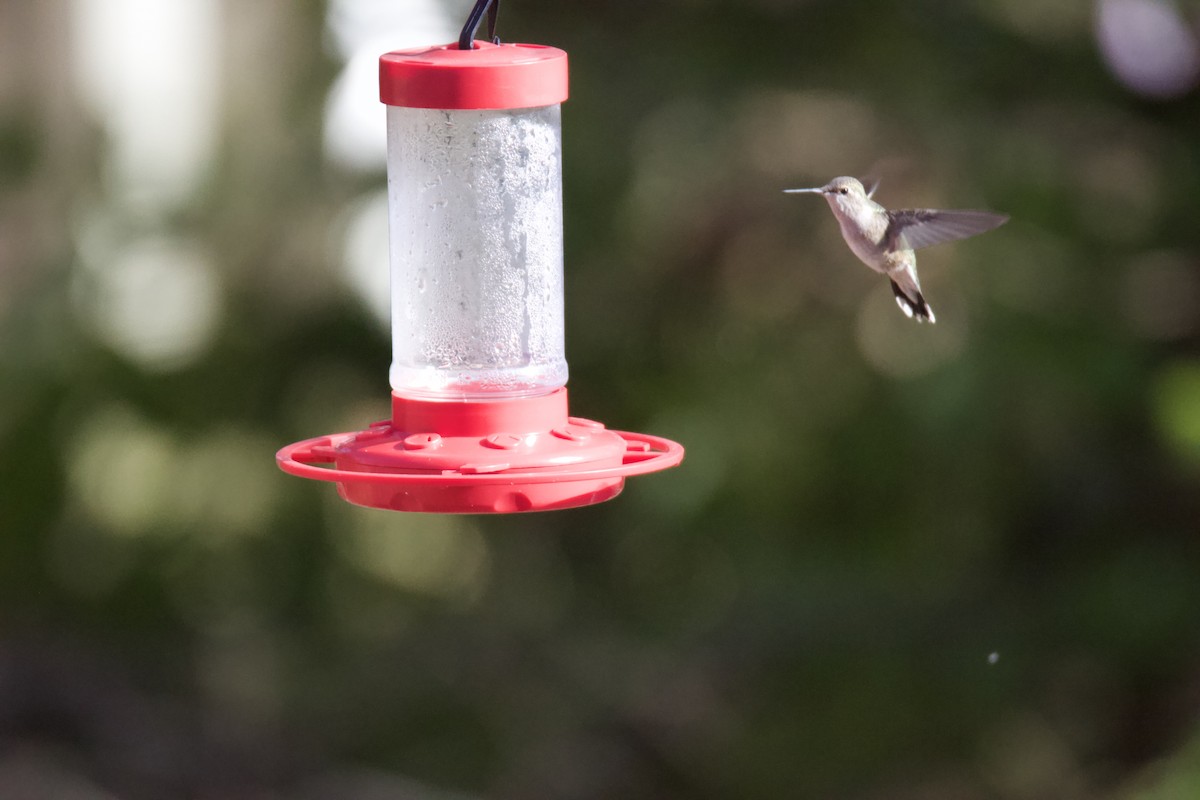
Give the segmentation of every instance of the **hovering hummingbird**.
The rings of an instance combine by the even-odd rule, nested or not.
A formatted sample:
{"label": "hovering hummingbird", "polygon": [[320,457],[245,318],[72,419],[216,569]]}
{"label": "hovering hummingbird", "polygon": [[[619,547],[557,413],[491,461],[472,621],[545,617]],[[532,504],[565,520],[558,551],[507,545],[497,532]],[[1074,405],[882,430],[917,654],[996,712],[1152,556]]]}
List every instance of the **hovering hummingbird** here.
{"label": "hovering hummingbird", "polygon": [[914,250],[940,243],[962,239],[994,229],[1008,220],[1008,216],[985,211],[921,209],[889,210],[872,200],[877,183],[868,191],[859,180],[852,177],[837,177],[823,187],[785,190],[786,193],[811,193],[824,195],[840,226],[843,237],[853,253],[870,268],[887,276],[900,309],[910,318],[934,323],[935,316],[922,294],[917,274]]}

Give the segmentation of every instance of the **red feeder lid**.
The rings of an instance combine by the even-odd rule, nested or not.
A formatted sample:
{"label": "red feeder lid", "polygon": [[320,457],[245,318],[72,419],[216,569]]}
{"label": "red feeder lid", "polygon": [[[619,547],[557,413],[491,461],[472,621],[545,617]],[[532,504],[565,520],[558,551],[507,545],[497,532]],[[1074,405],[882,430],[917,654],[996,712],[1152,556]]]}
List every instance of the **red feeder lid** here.
{"label": "red feeder lid", "polygon": [[494,109],[539,107],[563,102],[568,97],[567,54],[560,49],[541,45],[509,43],[494,44],[477,40],[475,49],[461,51],[456,43],[430,48],[389,52],[380,57],[380,99],[386,105],[416,108],[458,109]]}

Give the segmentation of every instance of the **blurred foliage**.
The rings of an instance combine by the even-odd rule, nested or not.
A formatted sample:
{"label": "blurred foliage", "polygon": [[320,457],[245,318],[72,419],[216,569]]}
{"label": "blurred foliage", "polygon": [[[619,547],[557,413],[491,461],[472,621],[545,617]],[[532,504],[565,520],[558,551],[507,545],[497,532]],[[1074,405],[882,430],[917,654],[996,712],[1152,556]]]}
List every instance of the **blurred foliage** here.
{"label": "blurred foliage", "polygon": [[[65,87],[70,3],[0,3],[4,77],[0,91],[0,796],[81,797],[946,798],[1175,800],[1200,795],[1200,153],[1198,93],[1152,100],[1125,90],[1106,68],[1093,36],[1092,3],[1001,0],[902,3],[811,0],[568,3],[504,2],[500,35],[568,50],[573,94],[564,111],[568,352],[574,413],[683,441],[689,454],[679,470],[632,480],[621,498],[589,509],[495,518],[389,514],[346,506],[330,487],[283,476],[271,462],[277,446],[387,416],[388,333],[346,285],[339,264],[346,209],[385,180],[332,164],[321,151],[325,96],[339,68],[326,46],[322,3],[225,4],[217,155],[192,198],[164,212],[114,203],[104,130]],[[922,278],[939,325],[915,326],[897,312],[885,284],[852,259],[823,203],[779,190],[867,172],[884,179],[877,198],[889,206],[989,207],[1012,214],[1012,223],[975,241],[921,252]],[[217,270],[213,324],[188,354],[115,339],[94,312],[114,252],[144,236],[183,238]]]}

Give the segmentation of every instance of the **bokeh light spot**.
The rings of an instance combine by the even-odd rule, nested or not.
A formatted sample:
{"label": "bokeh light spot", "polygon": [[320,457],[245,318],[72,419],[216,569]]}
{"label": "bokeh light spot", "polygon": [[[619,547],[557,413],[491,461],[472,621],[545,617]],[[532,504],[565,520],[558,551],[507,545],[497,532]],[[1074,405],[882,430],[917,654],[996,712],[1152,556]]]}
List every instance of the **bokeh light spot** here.
{"label": "bokeh light spot", "polygon": [[136,211],[153,216],[186,200],[202,180],[216,144],[220,5],[216,0],[75,0],[73,7],[75,46],[67,53],[73,60],[81,96],[107,130],[109,150],[106,166],[113,198]]}
{"label": "bokeh light spot", "polygon": [[173,530],[203,530],[205,543],[219,543],[240,535],[257,534],[265,529],[278,501],[280,480],[271,460],[262,456],[271,451],[273,442],[259,434],[231,428],[217,430],[191,442],[174,436],[122,406],[116,405],[101,409],[69,434],[70,474],[73,491],[88,514],[112,533],[133,537]]}
{"label": "bokeh light spot", "polygon": [[926,296],[940,299],[941,303],[929,300],[939,320],[934,325],[918,323],[905,317],[895,302],[890,287],[882,286],[867,297],[858,315],[857,338],[862,354],[873,367],[882,374],[900,378],[916,377],[927,373],[959,357],[965,345],[966,325],[961,313],[944,313],[951,306],[946,300],[948,294],[947,287],[941,287],[937,296],[926,291]]}
{"label": "bokeh light spot", "polygon": [[272,460],[263,457],[263,453],[270,452],[273,441],[259,433],[235,428],[226,428],[213,431],[183,450],[173,475],[171,514],[183,521],[191,522],[206,532],[207,539],[219,541],[232,537],[261,534],[266,528],[279,496],[281,483]]}
{"label": "bokeh light spot", "polygon": [[1200,50],[1195,33],[1187,26],[1176,5],[1168,0],[1097,0],[1096,37],[1105,61],[1117,79],[1132,91],[1146,96],[1165,99],[1180,96],[1195,87],[1200,76]]}
{"label": "bokeh light spot", "polygon": [[1088,8],[1086,3],[1075,0],[1065,0],[1061,2],[1046,2],[1042,0],[981,0],[975,5],[985,14],[1027,40],[1040,43],[1060,42],[1086,31],[1088,20]]}
{"label": "bokeh light spot", "polygon": [[1200,468],[1200,361],[1186,361],[1167,366],[1161,370],[1154,385],[1153,396],[1155,421],[1161,433],[1168,443],[1180,456]]}
{"label": "bokeh light spot", "polygon": [[162,517],[171,482],[170,471],[176,452],[176,444],[166,432],[147,424],[126,409],[115,407],[100,412],[87,421],[75,435],[74,448],[70,462],[70,476],[74,493],[92,517],[116,534],[139,536],[149,532]]}
{"label": "bokeh light spot", "polygon": [[779,179],[789,175],[802,176],[810,181],[807,185],[819,185],[850,167],[872,163],[877,157],[877,122],[870,106],[849,95],[819,91],[797,92],[765,91],[749,96],[737,113],[737,132],[741,149],[751,164],[759,173]]}
{"label": "bokeh light spot", "polygon": [[[219,279],[207,257],[188,242],[173,238],[155,237],[135,241],[110,253],[80,250],[84,264],[93,268],[78,275],[74,295],[83,312],[92,322],[99,337],[117,352],[149,370],[168,371],[187,366],[206,351],[220,322],[221,306]],[[88,244],[85,236],[80,245]]]}
{"label": "bokeh light spot", "polygon": [[1127,268],[1121,293],[1126,321],[1133,332],[1144,338],[1160,340],[1173,340],[1185,337],[1200,329],[1200,274],[1191,259],[1184,253],[1169,251],[1157,251],[1142,255]]}
{"label": "bokeh light spot", "polygon": [[469,604],[478,599],[486,588],[490,569],[490,554],[486,541],[474,525],[460,517],[429,515],[404,515],[346,507],[341,500],[333,500],[339,505],[332,513],[339,514],[339,550],[348,562],[363,572],[397,588],[462,604]]}
{"label": "bokeh light spot", "polygon": [[457,39],[456,22],[469,6],[461,0],[452,3],[435,0],[408,0],[404,2],[381,2],[377,0],[333,0],[328,5],[326,24],[331,44],[347,64],[331,85],[326,103],[324,121],[324,144],[327,157],[339,166],[360,171],[382,170],[386,162],[386,130],[384,110],[379,100],[378,81],[378,57],[391,50],[438,45]]}
{"label": "bokeh light spot", "polygon": [[385,330],[390,323],[389,217],[386,189],[359,198],[346,209],[342,217],[342,224],[333,229],[342,234],[340,260],[343,278]]}

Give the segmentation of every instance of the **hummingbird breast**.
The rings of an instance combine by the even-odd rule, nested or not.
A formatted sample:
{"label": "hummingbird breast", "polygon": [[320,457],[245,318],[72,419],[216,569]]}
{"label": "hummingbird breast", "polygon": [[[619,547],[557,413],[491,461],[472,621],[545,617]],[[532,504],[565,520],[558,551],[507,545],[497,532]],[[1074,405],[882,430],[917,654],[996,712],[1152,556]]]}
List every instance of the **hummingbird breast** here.
{"label": "hummingbird breast", "polygon": [[886,272],[884,239],[887,227],[887,219],[885,214],[876,214],[868,210],[855,216],[850,216],[836,212],[843,238],[852,252],[866,265],[879,272]]}

